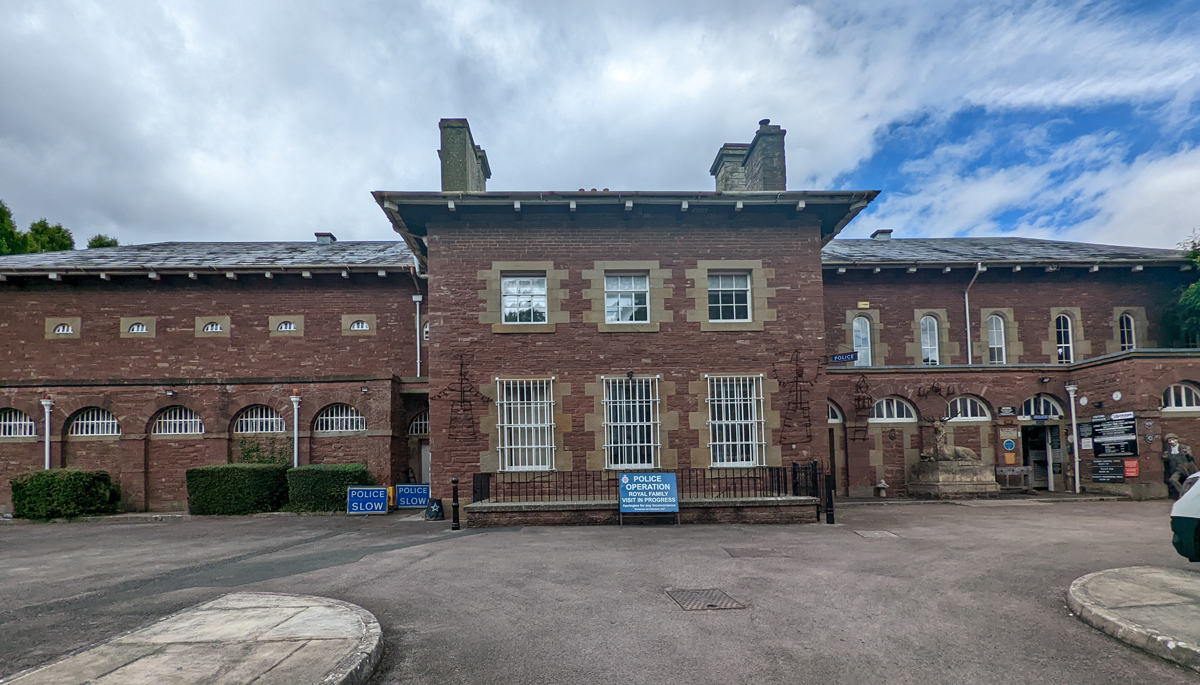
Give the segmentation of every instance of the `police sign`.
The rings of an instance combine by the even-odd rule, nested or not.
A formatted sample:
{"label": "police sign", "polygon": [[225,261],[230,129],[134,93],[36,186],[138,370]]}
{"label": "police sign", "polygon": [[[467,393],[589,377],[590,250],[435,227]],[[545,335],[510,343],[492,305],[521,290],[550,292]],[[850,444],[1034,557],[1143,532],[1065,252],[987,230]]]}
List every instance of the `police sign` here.
{"label": "police sign", "polygon": [[621,476],[619,491],[620,513],[679,513],[679,506],[676,473],[626,473]]}
{"label": "police sign", "polygon": [[388,492],[386,487],[368,487],[352,486],[347,489],[347,513],[356,515],[387,514],[388,510]]}
{"label": "police sign", "polygon": [[832,363],[848,362],[857,361],[858,359],[858,351],[854,352],[832,355],[830,359]]}
{"label": "police sign", "polygon": [[431,486],[427,483],[420,484],[414,483],[406,483],[395,485],[396,498],[395,503],[398,508],[414,507],[425,508],[429,503]]}

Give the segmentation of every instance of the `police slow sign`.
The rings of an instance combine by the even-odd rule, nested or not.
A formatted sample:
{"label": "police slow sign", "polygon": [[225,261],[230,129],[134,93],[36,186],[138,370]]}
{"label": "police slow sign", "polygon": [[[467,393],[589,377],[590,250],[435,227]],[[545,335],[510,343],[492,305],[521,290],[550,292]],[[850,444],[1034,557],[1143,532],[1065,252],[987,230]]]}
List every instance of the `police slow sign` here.
{"label": "police slow sign", "polygon": [[388,493],[386,487],[360,487],[355,486],[347,488],[347,513],[356,515],[387,514],[388,510]]}
{"label": "police slow sign", "polygon": [[620,478],[619,496],[621,513],[678,513],[679,509],[676,473],[625,473]]}

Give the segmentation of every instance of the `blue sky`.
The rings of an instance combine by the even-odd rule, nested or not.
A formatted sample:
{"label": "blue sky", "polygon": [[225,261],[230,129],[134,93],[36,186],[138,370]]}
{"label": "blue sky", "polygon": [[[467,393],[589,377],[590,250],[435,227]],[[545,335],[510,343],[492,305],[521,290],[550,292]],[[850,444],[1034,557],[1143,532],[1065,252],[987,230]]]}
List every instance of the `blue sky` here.
{"label": "blue sky", "polygon": [[7,0],[0,9],[0,193],[23,226],[40,217],[64,223],[82,238],[103,231],[130,243],[175,240],[309,240],[314,231],[333,231],[342,239],[390,239],[394,234],[367,194],[372,190],[437,190],[437,119],[466,116],[492,164],[491,190],[570,190],[582,187],[649,190],[711,189],[708,167],[722,142],[747,142],[762,117],[786,128],[790,189],[874,188],[884,193],[843,235],[857,238],[885,226],[898,236],[1011,235],[1172,247],[1200,225],[1200,3],[864,1],[764,2],[502,2],[494,0],[383,2],[167,0],[157,3]]}

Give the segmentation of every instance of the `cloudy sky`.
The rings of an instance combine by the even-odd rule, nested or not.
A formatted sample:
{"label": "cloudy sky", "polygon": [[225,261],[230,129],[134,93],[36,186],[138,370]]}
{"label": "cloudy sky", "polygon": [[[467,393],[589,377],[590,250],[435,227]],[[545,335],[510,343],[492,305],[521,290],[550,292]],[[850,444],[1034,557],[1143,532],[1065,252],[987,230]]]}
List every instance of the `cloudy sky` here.
{"label": "cloudy sky", "polygon": [[368,194],[373,190],[438,190],[438,118],[467,116],[492,165],[491,190],[571,190],[575,189],[710,190],[709,165],[722,142],[749,142],[761,117],[787,129],[788,189],[881,189],[882,196],[842,234],[854,238],[888,226],[900,237],[1009,234],[1149,246],[1174,246],[1200,224],[1200,4],[1180,3],[845,1],[787,2],[494,2],[486,0],[360,2],[238,1],[84,2],[5,0],[0,5],[0,194],[22,227],[41,216],[70,227],[79,242],[100,231],[128,243],[174,240],[311,240],[313,231],[332,231],[342,239],[389,239],[395,236]]}

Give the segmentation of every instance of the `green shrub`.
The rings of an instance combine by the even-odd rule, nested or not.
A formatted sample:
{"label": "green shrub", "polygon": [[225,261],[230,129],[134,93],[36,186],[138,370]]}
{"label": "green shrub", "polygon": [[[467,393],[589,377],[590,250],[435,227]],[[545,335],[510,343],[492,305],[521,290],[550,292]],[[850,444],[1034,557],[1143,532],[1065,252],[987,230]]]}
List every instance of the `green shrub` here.
{"label": "green shrub", "polygon": [[119,512],[120,494],[118,486],[112,482],[110,474],[105,471],[88,471],[68,469],[29,472],[11,480],[14,517],[32,519],[73,518],[82,515],[109,514]]}
{"label": "green shrub", "polygon": [[240,515],[277,510],[287,502],[287,466],[274,464],[223,464],[190,469],[186,472],[189,512],[198,515]]}
{"label": "green shrub", "polygon": [[274,435],[268,438],[240,438],[238,448],[237,463],[257,463],[291,465],[292,460],[292,447],[290,443],[278,441]]}
{"label": "green shrub", "polygon": [[300,511],[329,511],[346,510],[347,488],[351,486],[370,486],[376,484],[367,467],[360,464],[322,464],[320,465],[306,465],[291,469],[287,472],[289,509]]}

